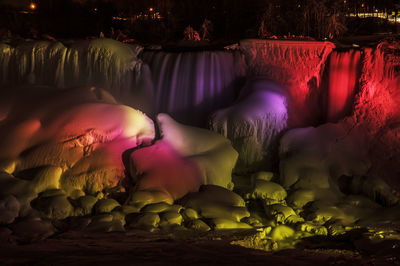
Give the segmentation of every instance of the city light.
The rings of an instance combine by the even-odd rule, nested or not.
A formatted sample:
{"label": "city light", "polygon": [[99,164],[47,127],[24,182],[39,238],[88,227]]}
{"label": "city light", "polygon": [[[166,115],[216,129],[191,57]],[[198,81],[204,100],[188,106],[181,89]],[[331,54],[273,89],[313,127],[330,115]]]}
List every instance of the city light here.
{"label": "city light", "polygon": [[148,9],[150,10],[148,11],[153,12],[153,8],[152,7]]}
{"label": "city light", "polygon": [[37,6],[34,2],[31,2],[29,6],[30,9],[32,10],[36,10]]}

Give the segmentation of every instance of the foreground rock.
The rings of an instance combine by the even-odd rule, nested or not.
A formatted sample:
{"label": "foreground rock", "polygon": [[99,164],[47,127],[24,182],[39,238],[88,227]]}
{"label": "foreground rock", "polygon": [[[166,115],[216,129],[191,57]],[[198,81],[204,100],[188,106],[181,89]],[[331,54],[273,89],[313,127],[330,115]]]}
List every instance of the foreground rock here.
{"label": "foreground rock", "polygon": [[[19,216],[30,215],[32,206],[41,212],[43,217],[53,219],[63,219],[76,213],[71,201],[86,195],[92,195],[116,186],[125,176],[125,169],[122,158],[123,152],[141,145],[148,143],[154,139],[155,135],[153,122],[142,113],[129,107],[116,104],[115,100],[104,91],[94,88],[81,88],[64,91],[55,91],[49,88],[37,88],[37,91],[23,91],[9,98],[9,106],[3,120],[0,125],[0,185],[0,194],[6,196],[4,204],[4,221],[9,222],[13,220],[11,211],[20,208]],[[14,195],[18,204],[11,204],[7,195]]]}

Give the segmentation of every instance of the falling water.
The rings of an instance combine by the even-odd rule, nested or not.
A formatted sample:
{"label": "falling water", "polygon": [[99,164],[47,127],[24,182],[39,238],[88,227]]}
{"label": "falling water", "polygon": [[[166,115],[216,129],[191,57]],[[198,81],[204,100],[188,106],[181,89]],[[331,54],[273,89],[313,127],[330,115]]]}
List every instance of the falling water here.
{"label": "falling water", "polygon": [[146,77],[146,68],[137,57],[143,48],[138,45],[130,45],[109,39],[98,39],[89,41],[77,41],[67,46],[60,42],[38,41],[33,42],[31,41],[23,42],[15,47],[10,46],[6,44],[0,44],[0,86],[4,87],[42,85],[60,88],[66,88],[86,86],[95,86],[109,91],[116,98],[126,104],[130,105],[129,100],[134,95],[136,96],[138,85],[144,83],[142,79]]}
{"label": "falling water", "polygon": [[328,67],[328,74],[327,81],[328,87],[327,92],[327,115],[326,120],[329,122],[336,122],[347,115],[349,115],[352,110],[355,95],[358,89],[361,72],[361,51],[352,49],[353,50],[341,51],[335,51],[331,53]]}
{"label": "falling water", "polygon": [[[83,86],[96,86],[109,91],[116,99],[125,104],[141,110],[152,116],[161,112],[167,113],[182,123],[204,126],[209,115],[219,109],[225,108],[235,102],[245,76],[261,76],[269,78],[281,84],[289,90],[289,109],[292,122],[299,120],[299,125],[310,125],[320,112],[326,114],[324,121],[336,121],[351,112],[361,70],[361,52],[357,50],[339,51],[331,52],[334,44],[322,42],[295,42],[250,40],[246,42],[241,42],[240,51],[207,51],[187,52],[143,51],[140,45],[127,45],[108,38],[88,41],[77,41],[67,46],[59,42],[40,41],[36,42],[25,42],[15,47],[0,43],[0,83],[1,87],[28,85],[45,85],[61,88],[67,88]],[[324,88],[319,86],[320,71],[325,67]],[[330,59],[325,66],[325,60],[330,52]],[[318,105],[323,100],[325,106]]]}
{"label": "falling water", "polygon": [[154,87],[155,103],[156,113],[163,112],[171,114],[174,118],[181,122],[196,125],[204,125],[209,114],[217,109],[225,107],[233,102],[237,96],[241,79],[245,74],[245,64],[243,58],[239,52],[215,51],[189,52],[181,52],[145,51],[141,59],[150,66]]}

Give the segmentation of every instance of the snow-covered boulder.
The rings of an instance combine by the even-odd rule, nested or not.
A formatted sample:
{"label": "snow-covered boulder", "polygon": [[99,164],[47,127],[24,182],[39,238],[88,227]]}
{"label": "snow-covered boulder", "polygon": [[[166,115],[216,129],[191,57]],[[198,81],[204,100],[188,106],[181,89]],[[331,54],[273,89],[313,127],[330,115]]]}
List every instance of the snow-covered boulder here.
{"label": "snow-covered boulder", "polygon": [[337,184],[338,179],[343,175],[349,175],[349,176],[366,174],[370,166],[370,162],[367,157],[367,152],[363,147],[363,133],[360,131],[350,131],[350,125],[340,124],[325,124],[316,128],[304,128],[289,130],[282,138],[280,144],[280,178],[281,183],[285,188],[306,189],[325,189]]}
{"label": "snow-covered boulder", "polygon": [[197,191],[202,183],[202,176],[199,168],[194,162],[187,158],[185,158],[166,141],[164,140],[160,140],[148,147],[146,147],[133,151],[130,158],[130,173],[136,185],[134,190],[141,191],[157,191],[165,193],[169,197],[174,200],[181,198],[188,193]]}
{"label": "snow-covered boulder", "polygon": [[276,153],[281,132],[286,129],[288,116],[286,105],[286,98],[282,88],[268,79],[259,78],[249,81],[247,85],[243,88],[241,95],[235,104],[225,109],[219,110],[211,116],[210,126],[212,130],[219,133],[232,141],[233,146],[239,154],[238,162],[235,171],[238,172],[252,172],[263,169],[269,170],[273,162],[277,160]]}
{"label": "snow-covered boulder", "polygon": [[15,218],[19,216],[20,205],[17,199],[12,195],[9,195],[4,197],[0,197],[0,224],[8,224],[13,222]]}
{"label": "snow-covered boulder", "polygon": [[55,92],[53,87],[48,90],[18,91],[10,100],[11,104],[6,117],[0,124],[0,163],[6,172],[1,173],[1,183],[0,194],[13,195],[19,200],[24,210],[30,206],[29,202],[35,198],[40,193],[51,190],[62,190],[68,196],[73,198],[88,194],[93,194],[104,189],[116,186],[125,176],[122,156],[125,151],[151,142],[155,136],[153,121],[141,112],[126,106],[116,104],[114,99],[104,91],[93,88],[80,88],[73,90],[59,91]]}
{"label": "snow-covered boulder", "polygon": [[372,165],[370,153],[366,148],[368,144],[368,134],[361,128],[353,126],[352,119],[348,119],[336,124],[325,124],[316,128],[309,128],[295,129],[288,132],[281,138],[280,155],[281,160],[280,165],[281,182],[284,187],[299,191],[308,191],[300,198],[294,195],[290,196],[290,202],[300,206],[315,200],[334,201],[346,194],[363,194],[384,205],[390,205],[397,204],[400,200],[398,194],[379,176],[370,171]]}
{"label": "snow-covered boulder", "polygon": [[224,187],[231,187],[232,171],[235,166],[238,157],[238,153],[233,148],[230,141],[222,136],[211,131],[199,128],[183,125],[175,121],[168,114],[158,114],[157,120],[163,140],[171,145],[179,154],[195,163],[200,170],[202,175],[202,184],[207,184],[216,185]]}
{"label": "snow-covered boulder", "polygon": [[200,185],[207,184],[217,185],[232,188],[232,169],[234,168],[238,155],[231,145],[229,140],[211,131],[184,125],[178,123],[166,114],[158,114],[157,120],[162,138],[150,146],[134,150],[130,156],[130,174],[135,184],[135,190],[128,201],[132,205],[136,206],[140,208],[145,205],[160,202],[172,203],[173,201],[183,197],[188,193],[198,191]]}

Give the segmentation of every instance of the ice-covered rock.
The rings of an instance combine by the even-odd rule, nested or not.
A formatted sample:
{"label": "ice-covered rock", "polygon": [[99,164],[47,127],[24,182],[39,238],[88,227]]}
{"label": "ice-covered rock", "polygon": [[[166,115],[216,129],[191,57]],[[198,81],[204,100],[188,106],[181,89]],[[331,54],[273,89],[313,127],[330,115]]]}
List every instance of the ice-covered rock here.
{"label": "ice-covered rock", "polygon": [[130,214],[126,217],[127,223],[130,228],[139,228],[148,230],[152,230],[154,228],[158,227],[158,226],[160,222],[160,216],[156,213],[146,212],[144,213],[134,214]]}
{"label": "ice-covered rock", "polygon": [[183,125],[175,121],[168,114],[159,114],[157,117],[157,121],[159,126],[163,141],[170,144],[179,154],[195,163],[200,170],[202,175],[202,184],[207,184],[216,185],[224,187],[232,187],[231,179],[232,171],[235,166],[238,157],[238,153],[233,148],[229,140],[211,131],[194,127]]}
{"label": "ice-covered rock", "polygon": [[108,213],[121,205],[115,200],[110,198],[108,199],[102,199],[97,202],[94,206],[96,213]]}
{"label": "ice-covered rock", "polygon": [[340,176],[346,174],[351,176],[355,174],[365,174],[368,170],[371,164],[367,156],[367,152],[363,146],[364,140],[362,131],[351,130],[351,124],[348,125],[344,124],[325,124],[316,128],[304,128],[291,130],[284,135],[281,140],[280,151],[280,178],[282,184],[285,188],[306,189],[311,189],[338,188],[338,180]]}
{"label": "ice-covered rock", "polygon": [[47,197],[45,196],[41,196],[31,202],[31,206],[36,209],[40,211],[44,218],[55,219],[64,219],[74,214],[74,209],[72,205],[65,195],[59,195],[55,196],[51,196]]}
{"label": "ice-covered rock", "polygon": [[250,193],[250,197],[254,199],[263,199],[271,203],[269,204],[278,203],[282,201],[286,198],[287,194],[286,190],[279,184],[278,184],[274,182],[257,179],[254,183],[253,188]]}
{"label": "ice-covered rock", "polygon": [[143,113],[126,106],[116,104],[114,99],[104,91],[93,88],[79,88],[74,90],[56,91],[41,88],[37,92],[20,90],[10,99],[11,107],[6,118],[0,124],[0,160],[4,170],[0,174],[0,195],[14,195],[21,204],[21,216],[27,215],[31,206],[41,212],[42,216],[53,219],[63,219],[76,213],[69,200],[76,200],[83,204],[78,204],[77,214],[81,215],[90,213],[93,206],[97,199],[91,203],[80,202],[78,199],[87,193],[93,195],[107,188],[116,186],[125,176],[122,156],[125,151],[150,142],[155,138],[155,131],[153,122]]}
{"label": "ice-covered rock", "polygon": [[195,220],[191,220],[186,223],[186,227],[193,230],[204,232],[210,231],[211,229],[205,222],[199,219],[193,219]]}
{"label": "ice-covered rock", "polygon": [[9,224],[13,222],[16,217],[18,217],[20,208],[20,204],[16,198],[13,195],[10,195],[6,196],[0,197],[0,224]]}
{"label": "ice-covered rock", "polygon": [[369,134],[364,127],[355,125],[352,119],[347,119],[335,124],[325,124],[316,128],[309,128],[295,129],[286,133],[281,140],[280,155],[280,174],[281,182],[285,188],[289,188],[293,190],[288,200],[294,207],[300,207],[312,201],[320,199],[336,203],[344,194],[363,194],[384,205],[393,205],[399,202],[399,195],[377,175],[371,173],[372,160],[371,153],[368,149],[369,141]]}
{"label": "ice-covered rock", "polygon": [[241,207],[245,207],[245,203],[244,199],[237,194],[225,188],[217,186],[211,185],[203,185],[197,193],[191,193],[187,195],[182,199],[180,201],[185,208],[192,208],[197,211],[199,211],[203,205],[213,203],[215,203],[227,206]]}
{"label": "ice-covered rock", "polygon": [[159,140],[153,145],[133,151],[130,157],[130,173],[136,185],[135,188],[136,191],[158,191],[166,194],[166,195],[174,200],[181,198],[188,193],[197,191],[202,183],[202,176],[200,170],[194,162],[185,158],[168,143],[164,140]]}
{"label": "ice-covered rock", "polygon": [[243,89],[239,98],[234,105],[218,111],[211,116],[210,126],[212,130],[219,133],[232,141],[232,146],[240,153],[235,172],[250,172],[265,169],[269,170],[277,158],[275,157],[278,146],[278,142],[280,135],[287,125],[287,118],[288,118],[285,93],[280,86],[267,79],[260,78],[251,80]]}
{"label": "ice-covered rock", "polygon": [[278,226],[273,228],[271,232],[271,236],[272,240],[277,241],[284,240],[288,238],[294,237],[295,233],[295,232],[292,228],[285,225],[280,225]]}
{"label": "ice-covered rock", "polygon": [[11,226],[13,233],[19,240],[24,242],[39,241],[47,238],[55,233],[55,229],[51,223],[51,222],[37,218],[28,218],[22,220],[15,223]]}
{"label": "ice-covered rock", "polygon": [[227,229],[251,229],[254,228],[250,225],[246,223],[238,222],[230,219],[222,218],[215,218],[211,220],[212,227],[216,230]]}
{"label": "ice-covered rock", "polygon": [[215,229],[251,228],[251,226],[240,223],[243,218],[251,216],[245,205],[244,200],[237,194],[222,187],[210,185],[206,185],[201,187],[199,192],[187,194],[186,196],[179,201],[185,208],[184,217],[188,217],[187,210],[192,209],[196,211],[188,218],[193,219],[197,218],[197,214],[201,217],[212,220],[212,224]]}

